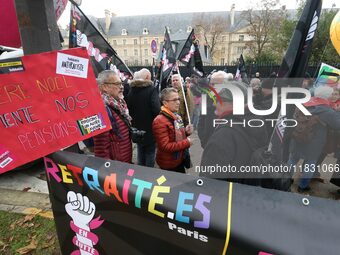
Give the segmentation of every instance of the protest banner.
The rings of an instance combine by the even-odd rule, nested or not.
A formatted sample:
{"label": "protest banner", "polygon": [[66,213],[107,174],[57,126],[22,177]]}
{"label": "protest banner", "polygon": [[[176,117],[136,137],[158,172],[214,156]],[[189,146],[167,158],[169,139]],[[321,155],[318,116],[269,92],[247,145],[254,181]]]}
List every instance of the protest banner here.
{"label": "protest banner", "polygon": [[2,139],[0,145],[0,174],[26,163],[110,129],[110,123],[92,70],[89,61],[86,49],[82,48],[51,52],[26,56],[21,58],[4,60],[0,61],[0,130]]}
{"label": "protest banner", "polygon": [[333,87],[339,86],[340,69],[338,69],[334,67],[324,63],[322,63],[316,80],[314,86],[315,87],[321,86],[325,85]]}
{"label": "protest banner", "polygon": [[194,255],[234,254],[241,255],[306,255],[337,254],[339,250],[338,233],[340,226],[338,218],[340,211],[340,204],[334,201],[312,197],[305,197],[295,194],[204,178],[199,179],[193,176],[93,157],[60,151],[44,158],[53,212],[62,254],[108,254]]}

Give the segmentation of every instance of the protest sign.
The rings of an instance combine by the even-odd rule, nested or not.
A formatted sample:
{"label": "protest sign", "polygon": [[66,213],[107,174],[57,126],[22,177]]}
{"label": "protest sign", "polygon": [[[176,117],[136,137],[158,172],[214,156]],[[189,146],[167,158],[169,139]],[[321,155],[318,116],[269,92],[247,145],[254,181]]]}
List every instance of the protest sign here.
{"label": "protest sign", "polygon": [[339,86],[340,69],[338,69],[334,67],[324,63],[322,63],[320,67],[319,73],[314,85],[316,87],[325,85],[333,87]]}
{"label": "protest sign", "polygon": [[2,139],[0,145],[0,174],[38,158],[110,129],[110,124],[93,72],[91,68],[86,50],[82,48],[72,49],[73,50],[58,51],[26,56],[19,58],[0,61],[0,130]]}
{"label": "protest sign", "polygon": [[304,255],[337,254],[339,249],[338,240],[340,204],[334,201],[312,197],[305,197],[295,194],[204,178],[199,179],[193,176],[93,157],[60,151],[45,158],[45,163],[52,207],[62,254],[108,254],[195,255],[233,254],[242,255],[283,255]]}

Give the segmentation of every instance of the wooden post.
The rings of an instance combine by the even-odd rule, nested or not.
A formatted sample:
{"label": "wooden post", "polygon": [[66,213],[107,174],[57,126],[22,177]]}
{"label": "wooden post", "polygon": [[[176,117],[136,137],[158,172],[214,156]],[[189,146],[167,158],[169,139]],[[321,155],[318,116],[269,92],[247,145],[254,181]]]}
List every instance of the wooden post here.
{"label": "wooden post", "polygon": [[16,10],[20,33],[23,50],[25,55],[30,54],[52,51],[61,49],[61,45],[59,36],[59,32],[55,16],[54,8],[52,0],[14,0],[15,2]]}

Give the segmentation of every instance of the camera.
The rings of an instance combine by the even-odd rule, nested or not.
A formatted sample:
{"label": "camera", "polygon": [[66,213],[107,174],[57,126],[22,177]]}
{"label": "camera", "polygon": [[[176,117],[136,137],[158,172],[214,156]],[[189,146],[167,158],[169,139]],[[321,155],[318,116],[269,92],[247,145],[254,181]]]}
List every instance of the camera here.
{"label": "camera", "polygon": [[144,139],[144,134],[145,136],[146,131],[142,130],[138,130],[137,128],[131,127],[130,130],[131,135],[131,139],[133,143],[143,143]]}

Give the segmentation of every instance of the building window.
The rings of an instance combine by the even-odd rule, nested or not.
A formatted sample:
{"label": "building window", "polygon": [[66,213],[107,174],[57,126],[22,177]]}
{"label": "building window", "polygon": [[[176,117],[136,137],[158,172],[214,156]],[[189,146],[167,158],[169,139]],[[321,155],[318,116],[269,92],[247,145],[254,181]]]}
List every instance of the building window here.
{"label": "building window", "polygon": [[121,34],[122,35],[127,35],[127,30],[126,29],[122,29]]}
{"label": "building window", "polygon": [[143,35],[147,35],[149,33],[147,28],[143,28]]}
{"label": "building window", "polygon": [[192,27],[190,26],[188,26],[187,29],[187,33],[190,33],[192,31]]}
{"label": "building window", "polygon": [[138,50],[136,49],[134,49],[134,56],[138,56]]}
{"label": "building window", "polygon": [[244,47],[237,47],[237,53],[241,54],[242,52],[243,54]]}
{"label": "building window", "polygon": [[239,35],[239,41],[244,41],[244,35]]}
{"label": "building window", "polygon": [[144,55],[147,56],[148,56],[148,49],[144,49]]}
{"label": "building window", "polygon": [[149,64],[149,63],[148,59],[145,59],[145,65],[148,66]]}
{"label": "building window", "polygon": [[134,39],[134,45],[137,45],[137,39]]}
{"label": "building window", "polygon": [[126,39],[123,39],[123,45],[126,45]]}
{"label": "building window", "polygon": [[221,58],[221,64],[219,65],[224,65],[225,63],[225,59],[223,58]]}
{"label": "building window", "polygon": [[127,49],[124,49],[124,56],[125,56],[129,55],[127,53]]}
{"label": "building window", "polygon": [[148,44],[148,42],[147,38],[144,38],[144,44]]}
{"label": "building window", "polygon": [[113,40],[113,42],[112,42],[114,46],[117,46],[117,40]]}
{"label": "building window", "polygon": [[134,63],[136,67],[138,64],[138,60],[135,60]]}
{"label": "building window", "polygon": [[226,36],[222,36],[222,42],[225,42],[226,40]]}
{"label": "building window", "polygon": [[223,54],[225,54],[225,47],[222,47],[221,52]]}

